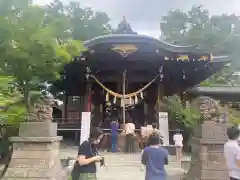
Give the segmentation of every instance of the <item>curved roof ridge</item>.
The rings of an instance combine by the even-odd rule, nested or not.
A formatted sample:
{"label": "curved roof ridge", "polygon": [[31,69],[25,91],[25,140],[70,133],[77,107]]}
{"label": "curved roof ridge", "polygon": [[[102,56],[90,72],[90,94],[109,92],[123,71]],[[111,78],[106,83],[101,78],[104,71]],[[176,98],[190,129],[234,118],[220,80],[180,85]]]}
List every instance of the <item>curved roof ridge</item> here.
{"label": "curved roof ridge", "polygon": [[110,34],[112,35],[107,35],[99,36],[90,40],[85,41],[84,44],[87,48],[91,49],[95,46],[99,45],[100,44],[105,44],[109,43],[116,44],[133,44],[142,43],[151,44],[155,46],[160,49],[164,49],[171,52],[180,53],[200,53],[207,54],[201,49],[199,49],[199,45],[186,45],[188,46],[177,45],[171,44],[167,42],[148,36],[144,35],[132,34]]}
{"label": "curved roof ridge", "polygon": [[160,42],[173,47],[196,47],[196,48],[200,46],[198,44],[190,45],[178,45],[172,44],[162,40],[160,40],[156,38],[149,36],[145,35],[133,34],[109,34],[107,35],[98,36],[96,37],[91,39],[84,42],[85,46],[86,45],[92,41],[100,39],[108,38],[113,37],[134,37],[145,38],[152,39],[152,40]]}

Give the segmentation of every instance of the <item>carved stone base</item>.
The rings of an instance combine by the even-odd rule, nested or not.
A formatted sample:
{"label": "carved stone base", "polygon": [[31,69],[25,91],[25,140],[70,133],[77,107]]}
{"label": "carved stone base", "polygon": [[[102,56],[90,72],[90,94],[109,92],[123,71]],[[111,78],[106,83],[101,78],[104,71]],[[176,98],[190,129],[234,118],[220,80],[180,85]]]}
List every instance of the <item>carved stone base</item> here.
{"label": "carved stone base", "polygon": [[221,124],[214,122],[204,122],[201,126],[197,128],[198,130],[192,139],[192,151],[190,168],[188,172],[184,178],[186,180],[229,180],[228,173],[224,160],[223,149],[224,144],[227,140],[226,134],[227,124]]}
{"label": "carved stone base", "polygon": [[19,132],[19,136],[22,137],[56,137],[57,135],[57,123],[47,122],[25,122],[20,124]]}
{"label": "carved stone base", "polygon": [[[19,135],[23,135],[25,137],[14,137],[10,138],[13,144],[13,152],[12,157],[7,170],[2,179],[5,180],[40,180],[66,180],[68,176],[66,171],[64,171],[60,161],[59,155],[59,151],[60,141],[62,137],[55,136],[55,137],[49,135],[54,134],[57,130],[55,125],[51,123],[38,123],[38,126],[36,126],[36,123],[23,123],[20,127]],[[46,134],[50,137],[41,137],[42,135],[43,129],[51,129],[48,134]],[[36,133],[35,132],[35,137],[27,137],[28,133],[32,135],[32,131],[27,128],[35,129]],[[23,129],[27,131],[22,134]],[[38,128],[40,127],[44,128],[41,130]]]}

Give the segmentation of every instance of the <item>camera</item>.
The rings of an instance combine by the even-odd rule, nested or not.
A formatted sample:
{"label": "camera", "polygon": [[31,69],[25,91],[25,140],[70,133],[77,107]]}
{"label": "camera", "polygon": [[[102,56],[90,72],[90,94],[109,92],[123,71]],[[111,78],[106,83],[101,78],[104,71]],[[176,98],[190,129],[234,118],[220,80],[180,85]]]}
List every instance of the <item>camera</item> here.
{"label": "camera", "polygon": [[105,164],[105,160],[103,156],[102,159],[100,161],[100,167],[105,166],[107,166]]}

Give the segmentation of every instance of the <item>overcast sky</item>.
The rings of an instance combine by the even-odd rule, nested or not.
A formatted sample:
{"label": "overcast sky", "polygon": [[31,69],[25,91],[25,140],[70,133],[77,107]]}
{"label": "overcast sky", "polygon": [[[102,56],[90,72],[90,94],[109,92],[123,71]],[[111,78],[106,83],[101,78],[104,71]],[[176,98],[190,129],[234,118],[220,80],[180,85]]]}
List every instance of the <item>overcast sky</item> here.
{"label": "overcast sky", "polygon": [[[156,37],[160,35],[160,24],[161,16],[166,14],[170,9],[174,9],[178,8],[184,10],[188,10],[191,6],[196,5],[202,5],[209,10],[211,14],[228,13],[234,13],[240,15],[240,0],[147,0],[87,0],[74,0],[81,2],[83,7],[89,7],[106,12],[111,19],[111,23],[113,27],[116,27],[119,22],[121,21],[123,16],[126,16],[127,21],[128,21],[134,30],[141,34],[144,34]],[[50,2],[52,0],[33,0],[37,3],[42,5]],[[71,0],[61,0],[64,2],[67,2]]]}

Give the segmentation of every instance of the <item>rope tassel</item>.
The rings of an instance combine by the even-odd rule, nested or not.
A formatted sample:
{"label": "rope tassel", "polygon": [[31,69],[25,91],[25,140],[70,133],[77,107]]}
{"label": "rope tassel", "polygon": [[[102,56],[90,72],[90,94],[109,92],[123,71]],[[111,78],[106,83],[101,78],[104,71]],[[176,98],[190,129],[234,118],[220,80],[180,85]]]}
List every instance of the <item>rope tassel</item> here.
{"label": "rope tassel", "polygon": [[104,98],[106,98],[106,102],[110,101],[109,100],[109,93],[106,93],[106,97]]}
{"label": "rope tassel", "polygon": [[116,102],[116,98],[118,97],[114,96],[113,104],[114,103],[115,105]]}
{"label": "rope tassel", "polygon": [[138,102],[138,98],[139,97],[135,96],[135,104],[139,103]]}
{"label": "rope tassel", "polygon": [[124,105],[124,100],[125,99],[121,98],[121,107],[125,106]]}
{"label": "rope tassel", "polygon": [[129,101],[130,106],[132,103],[132,98],[130,96]]}

